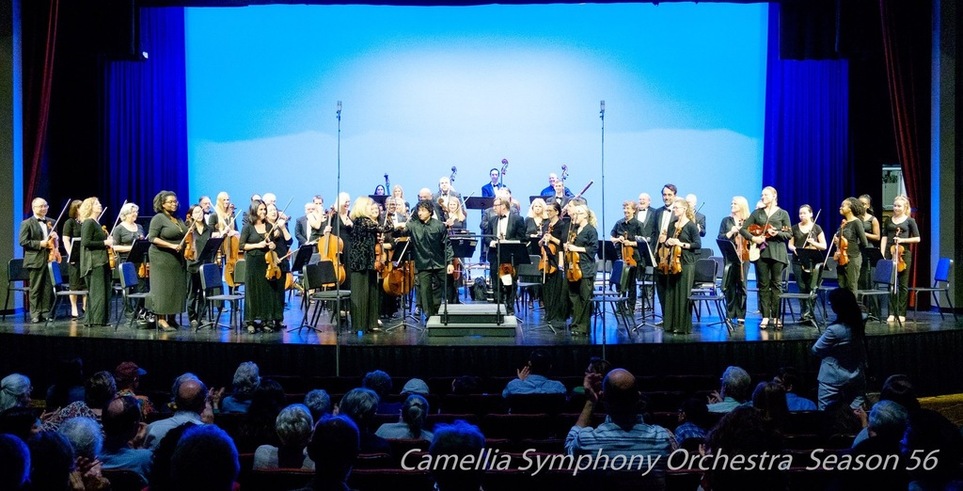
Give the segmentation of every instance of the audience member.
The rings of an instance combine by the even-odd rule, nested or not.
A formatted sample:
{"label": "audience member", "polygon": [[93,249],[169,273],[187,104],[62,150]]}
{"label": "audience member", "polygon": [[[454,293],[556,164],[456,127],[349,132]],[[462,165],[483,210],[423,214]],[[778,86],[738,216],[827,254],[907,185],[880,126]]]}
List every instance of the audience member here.
{"label": "audience member", "polygon": [[[895,374],[888,377],[884,382],[879,395],[879,401],[892,401],[906,409],[907,414],[914,413],[921,409],[918,401],[911,381],[907,375],[903,374]],[[856,415],[860,418],[861,422],[862,428],[854,439],[852,447],[856,447],[861,442],[869,437],[869,427],[868,415],[860,407],[855,409]]]}
{"label": "audience member", "polygon": [[30,474],[30,489],[39,490],[65,490],[69,489],[70,476],[75,464],[73,448],[65,436],[55,431],[44,431],[36,434],[27,442],[30,452],[31,469]]}
{"label": "audience member", "polygon": [[[740,406],[725,414],[707,436],[706,451],[710,454],[716,455],[723,454],[731,460],[735,456],[740,456],[744,459],[755,458],[766,452],[770,455],[776,455],[783,451],[783,443],[779,433],[765,419],[761,411],[749,406]],[[733,466],[721,465],[706,473],[705,479],[714,491],[758,489],[767,490],[786,489],[785,479],[776,465],[762,469],[744,470],[744,468],[735,471]]]}
{"label": "audience member", "polygon": [[308,407],[301,404],[292,404],[281,410],[276,419],[275,429],[279,443],[279,446],[267,445],[261,445],[255,450],[253,469],[258,470],[279,469],[277,468],[315,470],[315,463],[308,457],[306,448],[311,438],[314,422]]}
{"label": "audience member", "polygon": [[[850,449],[849,454],[857,458],[865,459],[870,456],[878,456],[882,462],[895,457],[900,458],[900,442],[907,427],[908,411],[901,405],[891,400],[880,400],[873,407],[868,416],[868,437]],[[874,491],[899,490],[906,490],[908,486],[908,475],[906,471],[906,459],[902,458],[894,468],[888,468],[892,465],[874,469],[835,473],[834,481],[830,489],[870,489]]]}
{"label": "audience member", "polygon": [[427,415],[429,414],[429,405],[426,399],[420,395],[413,394],[408,396],[402,405],[400,422],[382,424],[378,429],[375,434],[380,437],[387,439],[420,439],[428,441],[432,441],[432,433],[424,429],[426,424]]}
{"label": "audience member", "polygon": [[310,410],[312,418],[316,421],[320,421],[323,416],[331,415],[333,409],[330,396],[324,389],[315,389],[305,394],[304,403]]}
{"label": "audience member", "polygon": [[25,407],[29,406],[31,401],[30,394],[32,390],[32,386],[29,378],[21,374],[13,373],[0,380],[0,413],[14,407]]}
{"label": "audience member", "polygon": [[247,453],[255,451],[262,444],[279,445],[278,437],[275,428],[277,417],[285,405],[286,400],[283,388],[276,380],[264,378],[251,396],[251,402],[246,415],[242,420],[234,436],[236,445],[241,452]]}
{"label": "audience member", "polygon": [[698,449],[698,444],[703,442],[707,436],[709,425],[709,413],[707,405],[703,400],[695,398],[690,398],[683,402],[678,413],[678,420],[679,424],[674,431],[674,435],[680,447],[685,448],[688,450]]}
{"label": "audience member", "polygon": [[453,378],[452,382],[451,393],[455,395],[463,395],[480,393],[481,387],[481,381],[480,377],[468,375],[464,375]]}
{"label": "audience member", "polygon": [[[485,438],[478,427],[457,419],[453,424],[439,424],[436,429],[434,438],[429,448],[429,454],[434,458],[456,456],[461,462],[463,457],[471,455],[480,455],[485,445]],[[455,466],[440,466],[432,470],[436,491],[480,491],[483,474],[481,466],[474,466],[466,469]]]}
{"label": "audience member", "polygon": [[719,392],[713,392],[709,400],[708,408],[709,412],[718,413],[724,413],[729,412],[735,408],[747,404],[749,400],[752,388],[750,375],[742,368],[735,366],[729,366],[723,373],[721,380],[721,387]]}
{"label": "audience member", "polygon": [[23,440],[14,435],[0,433],[0,489],[14,491],[23,489],[28,482],[31,465],[30,452]]}
{"label": "audience member", "polygon": [[240,469],[237,450],[231,437],[215,425],[201,425],[184,431],[171,458],[171,483],[175,489],[186,491],[232,491]]}
{"label": "audience member", "polygon": [[781,385],[785,391],[787,406],[790,412],[801,411],[812,411],[817,410],[816,404],[811,400],[798,395],[798,392],[801,386],[801,380],[795,368],[791,367],[784,367],[779,369],[773,381]]}
{"label": "audience member", "polygon": [[113,372],[117,387],[117,396],[133,396],[138,402],[142,414],[145,418],[156,411],[148,396],[143,395],[138,395],[136,392],[139,386],[140,378],[147,374],[146,370],[142,369],[135,362],[127,361],[118,365]]}
{"label": "audience member", "polygon": [[208,390],[205,384],[192,373],[185,373],[177,378],[172,388],[175,410],[171,417],[155,421],[148,426],[147,433],[144,443],[145,448],[154,450],[169,430],[188,422],[200,425],[205,423],[201,414],[211,407],[208,398]]}
{"label": "audience member", "polygon": [[106,371],[100,371],[93,374],[85,383],[85,394],[84,401],[73,402],[48,417],[43,423],[41,427],[44,431],[56,431],[66,420],[76,417],[87,417],[99,422],[101,418],[102,410],[114,396],[116,392],[116,386],[115,381],[111,373]]}
{"label": "audience member", "polygon": [[54,383],[47,389],[45,402],[47,411],[62,408],[73,402],[84,401],[84,389],[83,362],[79,356],[58,361],[54,377]]}
{"label": "audience member", "polygon": [[141,430],[146,428],[142,423],[142,414],[137,399],[129,395],[115,397],[106,407],[102,416],[102,425],[105,438],[103,448],[99,456],[104,470],[127,470],[139,474],[146,483],[150,473],[151,462],[153,455],[149,449],[143,448],[136,448],[131,442],[139,443]]}
{"label": "audience member", "polygon": [[536,349],[531,354],[525,366],[517,370],[517,378],[509,382],[502,393],[503,397],[508,397],[512,395],[539,394],[566,394],[567,390],[561,382],[551,380],[546,377],[551,370],[552,366],[551,358],[548,352],[542,349]]}
{"label": "audience member", "polygon": [[401,391],[401,395],[406,396],[416,394],[421,396],[427,399],[430,391],[428,385],[424,380],[417,378],[412,378],[406,382]]}
{"label": "audience member", "polygon": [[[650,470],[650,483],[658,488],[664,486],[665,458],[679,446],[672,432],[660,426],[645,423],[641,413],[645,405],[637,386],[635,376],[625,369],[617,368],[610,371],[602,381],[601,392],[596,391],[599,374],[587,374],[583,382],[586,396],[585,405],[576,423],[570,430],[565,441],[565,448],[569,455],[595,454],[600,453],[614,459],[618,455],[628,460],[633,456],[661,457],[655,469],[635,469],[643,472]],[[603,402],[607,415],[605,421],[596,428],[588,426],[598,401]]]}
{"label": "audience member", "polygon": [[254,394],[261,382],[259,374],[259,367],[253,362],[248,361],[240,364],[236,370],[233,377],[233,392],[221,400],[220,411],[227,413],[247,413],[250,406]]}
{"label": "audience member", "polygon": [[[377,395],[379,399],[377,414],[385,414],[396,415],[400,409],[401,403],[387,402],[387,397],[391,392],[393,385],[390,375],[381,370],[374,370],[366,374],[363,379],[361,387],[374,391]],[[364,428],[360,429],[364,434]]]}
{"label": "audience member", "polygon": [[761,412],[764,419],[775,429],[780,431],[784,430],[786,422],[789,412],[784,389],[780,384],[773,382],[760,382],[756,387],[752,395],[752,406]]}
{"label": "audience member", "polygon": [[360,434],[360,452],[365,454],[380,453],[390,453],[390,446],[386,439],[374,434],[372,426],[375,422],[375,418],[379,404],[378,395],[372,390],[365,388],[355,388],[344,395],[339,406],[340,413],[350,418],[358,427]]}
{"label": "audience member", "polygon": [[199,426],[191,422],[187,422],[170,429],[160,440],[153,451],[153,456],[149,478],[149,487],[150,491],[177,491],[173,485],[171,479],[171,466],[172,456],[178,446],[181,437],[187,430]]}
{"label": "audience member", "polygon": [[40,423],[34,410],[28,407],[14,407],[0,413],[0,434],[11,434],[16,436],[25,442],[35,433],[40,431]]}
{"label": "audience member", "polygon": [[325,416],[316,426],[307,450],[310,458],[315,462],[324,464],[315,466],[315,474],[310,485],[297,491],[348,490],[346,482],[360,451],[359,434],[359,429],[350,418],[342,416]]}
{"label": "audience member", "polygon": [[[612,368],[611,362],[601,358],[592,356],[590,360],[585,372],[586,375],[592,373],[600,375],[599,381],[606,376]],[[584,395],[584,387],[581,385],[572,389],[572,395]]]}
{"label": "audience member", "polygon": [[852,291],[842,288],[836,288],[829,293],[829,302],[837,316],[836,320],[825,329],[812,348],[813,354],[822,359],[818,376],[818,409],[829,410],[836,405],[848,405],[855,408],[863,403],[865,388],[865,367],[866,357],[864,344],[865,324],[861,310]]}
{"label": "audience member", "polygon": [[83,483],[82,490],[98,490],[109,489],[110,482],[101,475],[101,462],[97,459],[103,445],[103,437],[100,424],[92,418],[84,417],[74,417],[63,422],[58,431],[65,436],[70,443],[74,451],[75,464],[73,473],[71,477],[72,483]]}

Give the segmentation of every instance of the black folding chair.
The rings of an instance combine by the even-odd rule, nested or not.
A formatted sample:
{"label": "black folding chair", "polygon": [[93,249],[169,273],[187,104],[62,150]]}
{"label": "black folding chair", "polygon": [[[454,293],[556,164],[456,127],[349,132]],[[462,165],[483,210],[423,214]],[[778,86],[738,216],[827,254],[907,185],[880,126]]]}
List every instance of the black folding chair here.
{"label": "black folding chair", "polygon": [[[54,301],[51,310],[51,315],[47,320],[47,325],[54,320],[57,314],[57,307],[59,306],[61,298],[76,295],[80,297],[84,297],[88,296],[88,290],[70,290],[69,285],[65,285],[60,268],[60,264],[56,261],[48,262],[48,273],[50,277],[54,297]],[[87,317],[85,316],[84,325],[87,325]]]}
{"label": "black folding chair", "polygon": [[[135,263],[123,262],[118,267],[118,273],[123,301],[124,309],[121,311],[125,311],[127,307],[133,308],[134,315],[131,315],[128,327],[132,327],[136,319],[136,314],[138,307],[142,307],[150,294],[146,292],[138,292],[134,290],[139,284],[139,280]],[[123,313],[117,317],[117,322],[115,325],[115,331],[119,326]]]}
{"label": "black folding chair", "polygon": [[[341,310],[347,310],[350,305],[350,290],[340,289],[329,289],[325,290],[323,285],[337,283],[337,278],[332,261],[323,261],[318,263],[305,265],[301,273],[304,281],[305,308],[302,322],[298,329],[306,327],[317,331],[317,325],[324,302],[333,302],[329,322],[334,321],[338,327],[342,323]],[[315,309],[310,322],[308,322],[311,301],[315,301]],[[340,328],[334,330],[339,333]]]}
{"label": "black folding chair", "polygon": [[213,302],[217,302],[217,311],[214,317],[210,319],[209,323],[198,325],[197,331],[206,325],[216,327],[224,308],[224,302],[228,302],[230,306],[230,321],[229,328],[234,327],[236,331],[240,331],[243,294],[224,294],[225,289],[222,280],[222,272],[219,266],[215,264],[201,264],[200,269],[200,276],[202,291],[202,296],[205,306],[204,310],[210,312],[213,308]]}
{"label": "black folding chair", "polygon": [[[8,261],[8,278],[7,293],[2,316],[2,320],[5,320],[7,311],[11,297],[14,292],[20,292],[23,298],[24,318],[26,320],[28,316],[28,300],[29,296],[28,277],[28,273],[23,267],[23,258],[15,258]],[[19,287],[15,284],[20,281]]]}

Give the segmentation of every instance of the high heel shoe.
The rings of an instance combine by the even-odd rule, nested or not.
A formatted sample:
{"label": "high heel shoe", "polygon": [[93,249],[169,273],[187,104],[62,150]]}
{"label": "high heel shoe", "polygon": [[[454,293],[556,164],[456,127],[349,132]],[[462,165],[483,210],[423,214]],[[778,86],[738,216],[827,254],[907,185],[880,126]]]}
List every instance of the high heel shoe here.
{"label": "high heel shoe", "polygon": [[763,329],[767,329],[769,322],[769,318],[763,318],[760,323],[760,328]]}
{"label": "high heel shoe", "polygon": [[162,319],[158,319],[157,322],[157,327],[164,332],[172,332],[177,330],[176,328],[170,325],[167,321]]}
{"label": "high heel shoe", "polygon": [[255,334],[257,331],[256,326],[252,323],[248,323],[247,326],[247,332],[250,334]]}

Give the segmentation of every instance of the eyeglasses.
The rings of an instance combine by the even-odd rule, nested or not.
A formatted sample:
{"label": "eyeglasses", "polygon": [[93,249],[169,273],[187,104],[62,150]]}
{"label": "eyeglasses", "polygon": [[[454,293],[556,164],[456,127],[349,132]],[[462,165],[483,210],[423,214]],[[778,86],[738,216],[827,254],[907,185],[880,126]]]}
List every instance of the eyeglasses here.
{"label": "eyeglasses", "polygon": [[164,204],[177,204],[179,203],[178,200],[175,199],[171,200],[169,199],[164,202]]}

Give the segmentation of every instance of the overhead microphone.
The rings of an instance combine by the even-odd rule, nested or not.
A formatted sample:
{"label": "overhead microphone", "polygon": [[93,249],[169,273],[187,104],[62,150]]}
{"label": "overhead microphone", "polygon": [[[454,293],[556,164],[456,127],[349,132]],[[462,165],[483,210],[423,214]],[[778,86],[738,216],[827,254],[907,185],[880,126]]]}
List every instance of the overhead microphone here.
{"label": "overhead microphone", "polygon": [[601,118],[604,118],[605,108],[605,102],[606,101],[602,100],[600,102],[600,113],[599,113]]}

